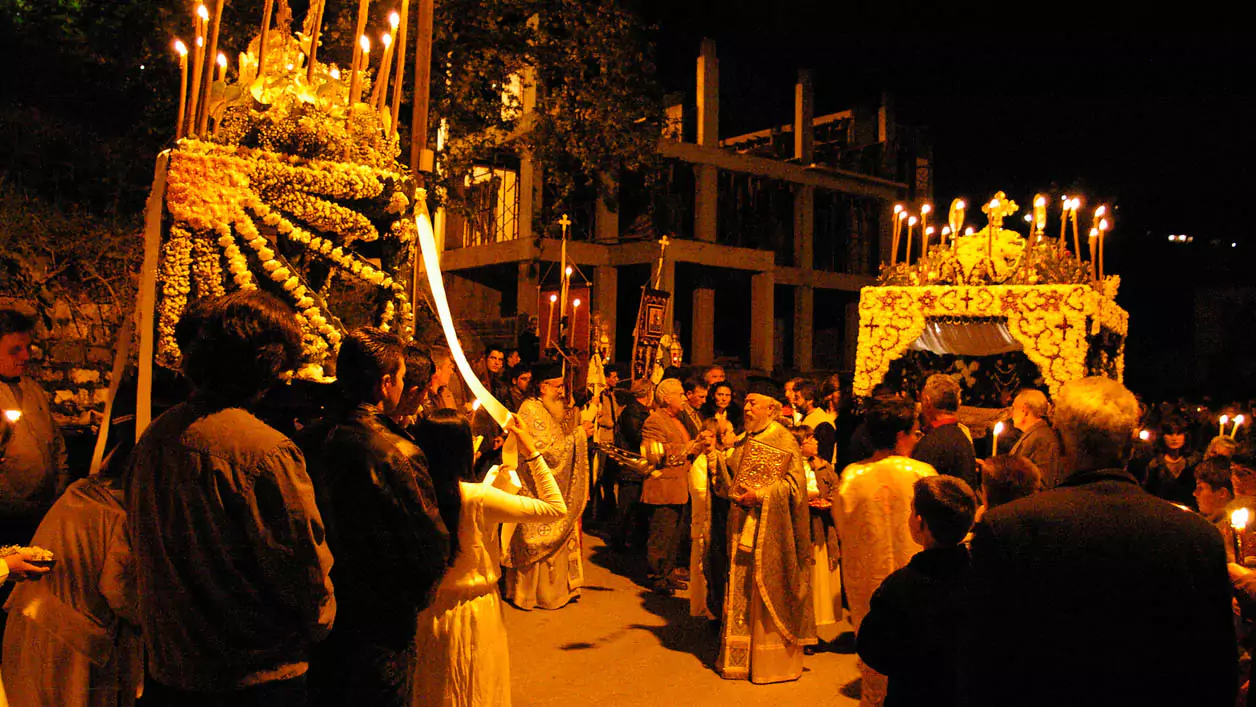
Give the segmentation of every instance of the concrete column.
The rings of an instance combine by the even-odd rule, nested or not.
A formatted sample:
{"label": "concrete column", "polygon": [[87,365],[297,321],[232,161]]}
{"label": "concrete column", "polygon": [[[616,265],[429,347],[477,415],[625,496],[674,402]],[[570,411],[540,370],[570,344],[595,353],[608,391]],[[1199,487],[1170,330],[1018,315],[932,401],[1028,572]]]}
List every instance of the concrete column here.
{"label": "concrete column", "polygon": [[534,205],[534,199],[533,186],[538,172],[536,168],[530,152],[524,151],[520,157],[519,180],[518,184],[519,196],[518,238],[525,241],[533,240],[533,220],[534,208],[540,208]]}
{"label": "concrete column", "polygon": [[539,312],[538,276],[533,268],[533,263],[529,261],[517,263],[517,283],[516,298],[517,304],[516,308],[517,314],[527,314],[533,316],[537,316]]}
{"label": "concrete column", "polygon": [[[698,127],[697,144],[710,147],[719,147],[719,72],[714,40],[704,39],[697,65],[697,119]],[[716,241],[717,229],[718,169],[711,165],[701,164],[695,166],[695,208],[694,239],[711,243]]]}
{"label": "concrete column", "polygon": [[690,356],[691,363],[695,365],[708,366],[714,364],[714,344],[715,294],[714,289],[698,287],[693,292]]}
{"label": "concrete column", "polygon": [[811,73],[807,70],[800,70],[795,88],[795,113],[793,129],[794,139],[794,156],[801,164],[808,165],[813,161],[814,133],[813,123],[814,113],[814,94]]}
{"label": "concrete column", "polygon": [[751,277],[750,348],[750,368],[770,373],[774,367],[774,305],[775,275],[771,272],[757,273]]}
{"label": "concrete column", "polygon": [[794,366],[802,372],[810,371],[813,367],[813,359],[814,337],[813,333],[814,317],[814,289],[809,286],[796,286],[794,292]]}
{"label": "concrete column", "polygon": [[608,360],[616,361],[616,336],[618,289],[618,272],[616,268],[611,266],[602,266],[594,268],[593,279],[593,299],[595,312],[606,329],[609,342]]}

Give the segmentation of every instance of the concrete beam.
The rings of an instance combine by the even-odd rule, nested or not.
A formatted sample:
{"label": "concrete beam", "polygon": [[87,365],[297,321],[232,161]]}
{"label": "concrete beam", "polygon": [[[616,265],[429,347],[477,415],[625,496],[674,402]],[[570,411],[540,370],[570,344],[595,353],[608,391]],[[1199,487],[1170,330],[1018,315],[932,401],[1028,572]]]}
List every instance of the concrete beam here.
{"label": "concrete beam", "polygon": [[812,167],[755,156],[732,153],[718,148],[660,139],[657,150],[662,156],[681,160],[696,165],[706,164],[722,169],[741,173],[752,174],[782,181],[813,186],[843,193],[882,199],[888,201],[898,198],[899,192],[908,188],[905,184],[857,173],[821,167]]}
{"label": "concrete beam", "polygon": [[535,240],[519,238],[514,240],[478,246],[444,251],[441,256],[441,271],[456,271],[512,262],[530,261],[538,257],[539,253],[535,246]]}
{"label": "concrete beam", "polygon": [[777,284],[810,287],[820,289],[842,290],[846,291],[857,292],[866,286],[875,285],[875,280],[873,276],[831,272],[800,268],[777,266],[773,270]]}
{"label": "concrete beam", "polygon": [[814,290],[808,286],[794,287],[794,324],[793,328],[794,338],[794,367],[801,371],[809,371],[813,368],[814,328]]}

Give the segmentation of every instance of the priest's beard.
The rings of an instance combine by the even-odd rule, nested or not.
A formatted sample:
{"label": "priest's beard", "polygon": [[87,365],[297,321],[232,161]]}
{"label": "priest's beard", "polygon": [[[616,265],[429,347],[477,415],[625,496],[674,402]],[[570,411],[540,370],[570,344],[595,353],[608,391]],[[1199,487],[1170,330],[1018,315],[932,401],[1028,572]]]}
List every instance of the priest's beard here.
{"label": "priest's beard", "polygon": [[542,404],[556,421],[563,423],[567,412],[565,403],[560,396],[552,398],[546,396],[541,399]]}

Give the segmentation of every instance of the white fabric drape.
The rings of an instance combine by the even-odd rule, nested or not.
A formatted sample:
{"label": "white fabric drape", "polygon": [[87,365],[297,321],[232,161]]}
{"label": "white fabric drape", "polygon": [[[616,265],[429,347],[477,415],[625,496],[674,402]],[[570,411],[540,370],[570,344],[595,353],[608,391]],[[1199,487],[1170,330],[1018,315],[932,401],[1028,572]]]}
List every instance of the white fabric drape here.
{"label": "white fabric drape", "polygon": [[1013,338],[1005,321],[971,321],[960,323],[931,320],[926,323],[925,328],[920,337],[911,343],[910,348],[914,350],[925,351],[940,355],[945,354],[968,356],[985,356],[996,355],[1023,350],[1022,344]]}

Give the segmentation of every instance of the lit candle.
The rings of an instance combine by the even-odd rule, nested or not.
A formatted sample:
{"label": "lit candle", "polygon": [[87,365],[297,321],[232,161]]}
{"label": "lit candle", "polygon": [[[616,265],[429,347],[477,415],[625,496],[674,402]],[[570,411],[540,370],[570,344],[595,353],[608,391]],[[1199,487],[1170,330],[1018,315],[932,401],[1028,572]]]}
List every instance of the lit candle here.
{"label": "lit candle", "polygon": [[908,228],[906,242],[905,265],[910,263],[911,244],[914,227],[918,221],[917,216],[910,216],[908,219]]}
{"label": "lit candle", "polygon": [[218,74],[218,82],[225,82],[228,61],[226,55],[220,52],[217,56]]}
{"label": "lit candle", "polygon": [[1219,435],[1225,435],[1225,426],[1229,423],[1230,419],[1228,415],[1222,415],[1219,421]]}
{"label": "lit candle", "polygon": [[1230,514],[1230,523],[1233,531],[1234,557],[1235,564],[1243,565],[1243,560],[1241,540],[1240,535],[1244,532],[1249,521],[1249,510],[1246,508],[1238,508]]}
{"label": "lit candle", "polygon": [[188,48],[182,41],[176,39],[173,46],[179,57],[181,79],[179,95],[178,116],[176,127],[176,139],[182,139],[184,132],[184,123],[186,110],[188,75]]}
{"label": "lit candle", "polygon": [[1081,205],[1081,201],[1079,197],[1074,197],[1071,201],[1070,216],[1072,227],[1074,243],[1074,249],[1079,260],[1081,259],[1080,243],[1077,216],[1077,211]]}
{"label": "lit candle", "polygon": [[991,456],[998,456],[998,438],[1004,429],[1004,423],[1000,421],[996,423],[993,429],[992,449]]}
{"label": "lit candle", "polygon": [[[207,35],[207,59],[211,62],[216,61],[222,21],[222,16],[225,0],[216,0],[214,13]],[[198,134],[205,134],[208,124],[210,89],[212,74],[212,66],[207,66],[202,85],[202,99],[198,110],[199,116],[197,123]]]}
{"label": "lit candle", "polygon": [[1233,440],[1236,436],[1239,428],[1245,421],[1245,416],[1241,414],[1234,417],[1234,424],[1229,436]]}
{"label": "lit candle", "polygon": [[928,248],[931,237],[934,233],[936,229],[932,225],[923,229],[923,240],[921,257],[924,258],[928,255]]}
{"label": "lit candle", "polygon": [[349,105],[352,106],[360,102],[361,86],[362,75],[366,68],[369,64],[370,40],[366,35],[360,35],[358,43],[359,48],[356,54],[356,62],[353,67],[353,72],[351,80]]}
{"label": "lit candle", "polygon": [[1148,429],[1143,429],[1139,431],[1138,436],[1141,441],[1145,442],[1149,441],[1151,435]]}
{"label": "lit candle", "polygon": [[975,234],[975,230],[973,226],[969,226],[965,228],[964,235],[967,236],[971,236]]}
{"label": "lit candle", "polygon": [[363,45],[361,39],[364,35],[367,18],[369,0],[359,0],[356,28],[353,36],[359,38],[358,44],[354,48],[351,63],[351,68],[353,72],[350,89],[350,107],[357,102],[355,89],[358,85],[358,68],[360,61],[361,49]]}
{"label": "lit candle", "polygon": [[549,298],[549,314],[547,324],[545,343],[544,349],[548,349],[549,345],[553,338],[554,314],[555,306],[558,298],[556,294],[551,294]]}
{"label": "lit candle", "polygon": [[266,0],[264,7],[262,24],[259,39],[257,77],[261,78],[264,74],[266,50],[270,26],[272,22],[274,0]]}
{"label": "lit candle", "polygon": [[896,263],[897,254],[902,222],[905,216],[904,211],[904,207],[900,204],[895,204],[893,211],[892,234],[892,250],[890,262],[891,267]]}
{"label": "lit candle", "polygon": [[390,32],[381,36],[381,40],[384,45],[384,51],[380,76],[373,91],[372,102],[378,111],[383,112],[387,101],[387,90],[391,69],[394,45],[400,23],[400,15],[396,12],[392,12],[389,17],[390,27]]}
{"label": "lit candle", "polygon": [[1099,271],[1101,280],[1106,274],[1104,259],[1105,251],[1105,236],[1110,226],[1109,222],[1105,217],[1099,221]]}
{"label": "lit candle", "polygon": [[932,210],[932,204],[926,203],[922,205],[920,213],[920,220],[922,231],[928,227],[927,221],[928,217]]}
{"label": "lit candle", "polygon": [[952,203],[948,215],[948,223],[950,230],[953,235],[953,245],[957,242],[957,238],[963,229],[963,225],[966,206],[966,202],[961,199],[955,199]]}
{"label": "lit candle", "polygon": [[1088,244],[1090,256],[1090,270],[1092,280],[1098,280],[1097,261],[1097,253],[1099,232],[1097,228],[1092,228],[1089,233],[1088,240]]}
{"label": "lit candle", "polygon": [[16,423],[22,418],[22,411],[15,409],[9,409],[4,411],[4,417],[11,423]]}
{"label": "lit candle", "polygon": [[203,3],[196,6],[194,22],[195,30],[194,46],[192,64],[192,80],[191,93],[188,108],[188,123],[184,133],[190,134],[196,131],[196,121],[199,111],[202,77],[204,69],[205,37],[209,15],[208,10]]}
{"label": "lit candle", "polygon": [[999,199],[995,198],[989,204],[989,211],[992,217],[987,229],[988,233],[988,258],[992,260],[993,256],[993,242],[996,230],[1000,230],[997,226],[994,216],[1001,207],[1001,203]]}
{"label": "lit candle", "polygon": [[394,82],[389,129],[391,134],[396,134],[398,129],[399,107],[401,103],[402,87],[406,62],[407,38],[408,0],[402,0],[399,23],[399,30],[396,53],[396,78]]}
{"label": "lit candle", "polygon": [[576,333],[575,335],[576,326],[575,322],[578,318],[578,310],[582,303],[580,299],[576,297],[572,304],[573,309],[572,320],[570,328],[571,331],[569,344],[570,348],[575,349]]}
{"label": "lit candle", "polygon": [[1065,252],[1066,244],[1065,237],[1069,211],[1071,201],[1069,196],[1065,195],[1062,197],[1061,206],[1062,210],[1061,215],[1060,233],[1058,243],[1059,252],[1061,255]]}
{"label": "lit candle", "polygon": [[952,233],[950,226],[944,226],[942,230],[939,245],[945,248],[947,239]]}

